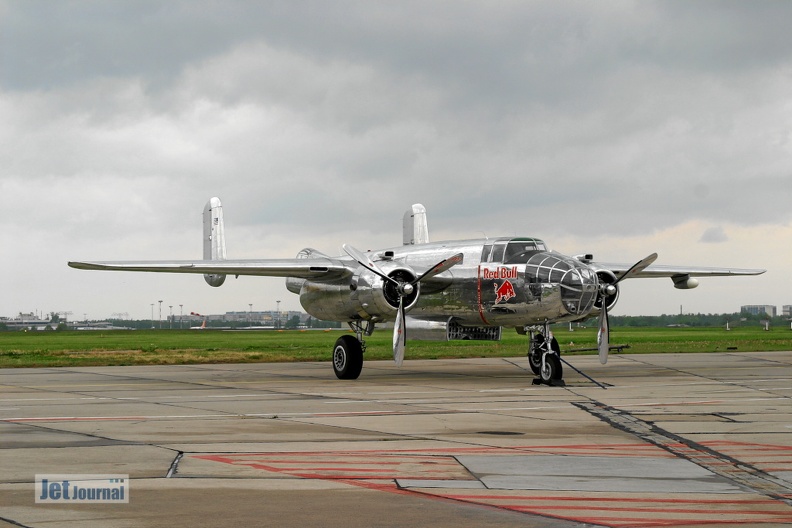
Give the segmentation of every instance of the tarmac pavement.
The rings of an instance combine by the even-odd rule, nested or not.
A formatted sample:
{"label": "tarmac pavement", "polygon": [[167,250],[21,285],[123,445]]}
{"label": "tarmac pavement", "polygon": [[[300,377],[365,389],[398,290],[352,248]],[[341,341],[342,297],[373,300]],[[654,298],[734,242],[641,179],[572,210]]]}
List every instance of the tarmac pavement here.
{"label": "tarmac pavement", "polygon": [[[599,387],[567,367],[565,387],[534,386],[526,358],[406,361],[401,369],[388,362],[367,362],[358,381],[337,381],[328,363],[194,365],[0,370],[0,527],[114,527],[247,525],[289,527],[504,526],[779,526],[792,524],[792,352],[736,353],[613,355],[605,367],[593,356],[565,358],[608,388]],[[128,475],[128,504],[36,503],[35,475],[81,475],[86,474]]]}

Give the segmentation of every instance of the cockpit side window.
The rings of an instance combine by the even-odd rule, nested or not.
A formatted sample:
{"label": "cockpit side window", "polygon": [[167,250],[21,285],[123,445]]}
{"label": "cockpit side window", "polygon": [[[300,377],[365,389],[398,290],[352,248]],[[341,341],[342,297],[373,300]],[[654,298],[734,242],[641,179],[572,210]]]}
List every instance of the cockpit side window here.
{"label": "cockpit side window", "polygon": [[492,248],[492,244],[484,244],[483,248],[480,261],[483,263],[485,262],[489,262],[490,257]]}
{"label": "cockpit side window", "polygon": [[501,243],[497,243],[493,246],[493,250],[489,262],[504,262],[503,257],[505,248],[507,243],[503,242]]}

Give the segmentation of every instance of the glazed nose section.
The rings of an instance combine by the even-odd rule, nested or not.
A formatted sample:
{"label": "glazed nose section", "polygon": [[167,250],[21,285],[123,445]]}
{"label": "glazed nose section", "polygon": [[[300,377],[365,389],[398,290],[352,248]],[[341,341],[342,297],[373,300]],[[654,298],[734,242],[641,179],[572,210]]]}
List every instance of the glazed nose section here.
{"label": "glazed nose section", "polygon": [[571,314],[579,315],[583,315],[591,311],[597,298],[598,288],[598,282],[596,274],[591,271],[587,266],[582,265],[569,261],[569,268],[564,274],[560,283],[562,301],[566,310]]}
{"label": "glazed nose section", "polygon": [[574,315],[584,315],[591,311],[598,294],[598,279],[588,266],[574,259],[552,252],[543,252],[533,255],[529,260],[526,267],[526,281],[531,282],[557,284],[560,291],[561,300],[565,310]]}

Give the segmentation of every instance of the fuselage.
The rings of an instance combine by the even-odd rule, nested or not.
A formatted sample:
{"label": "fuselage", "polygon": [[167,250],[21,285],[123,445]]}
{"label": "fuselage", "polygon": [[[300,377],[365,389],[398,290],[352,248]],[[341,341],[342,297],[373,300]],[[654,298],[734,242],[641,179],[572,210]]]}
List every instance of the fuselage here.
{"label": "fuselage", "polygon": [[[421,285],[415,295],[406,300],[407,312],[411,318],[440,321],[454,319],[458,324],[476,326],[520,326],[543,323],[547,321],[571,321],[585,318],[594,311],[599,289],[599,280],[595,271],[578,259],[548,250],[541,240],[534,238],[500,238],[454,241],[401,246],[370,252],[370,257],[388,273],[408,281],[415,277],[415,270],[423,271],[432,267],[439,261],[457,253],[463,253],[463,262]],[[352,276],[332,281],[287,280],[290,291],[300,294],[301,303],[306,311],[317,318],[342,321],[369,320],[376,322],[390,320],[395,316],[398,298],[389,298],[387,284],[379,277],[360,267]]]}

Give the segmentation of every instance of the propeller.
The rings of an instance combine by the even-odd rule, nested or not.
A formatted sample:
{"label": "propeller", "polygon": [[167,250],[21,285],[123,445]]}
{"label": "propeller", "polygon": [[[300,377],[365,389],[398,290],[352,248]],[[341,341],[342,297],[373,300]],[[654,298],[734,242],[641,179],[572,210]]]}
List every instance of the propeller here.
{"label": "propeller", "polygon": [[406,336],[404,297],[410,295],[415,291],[415,287],[419,282],[433,277],[448,270],[455,265],[463,261],[463,253],[458,253],[439,262],[414,280],[409,282],[396,280],[383,272],[370,258],[367,254],[345,243],[342,247],[345,252],[362,266],[380,277],[384,280],[393,283],[396,287],[396,291],[399,297],[399,305],[394,325],[393,344],[393,356],[397,366],[401,366],[404,356]]}
{"label": "propeller", "polygon": [[602,309],[600,313],[598,325],[599,326],[597,339],[600,364],[607,364],[609,349],[609,325],[608,310],[606,298],[615,295],[617,291],[616,285],[623,280],[639,273],[654,262],[658,257],[657,253],[653,253],[636,263],[612,284],[603,284],[601,287],[601,294],[603,297]]}

